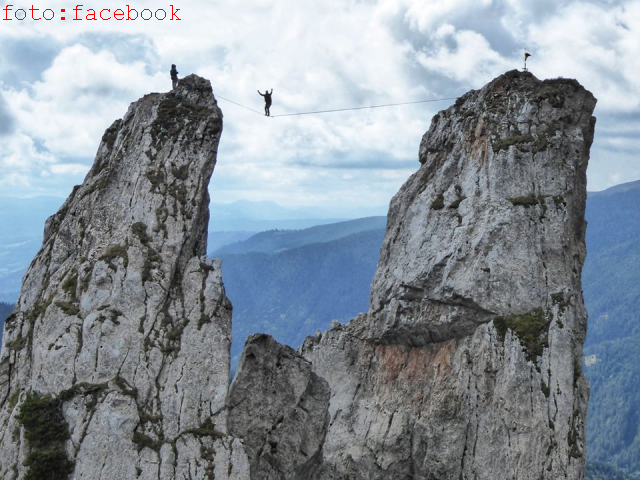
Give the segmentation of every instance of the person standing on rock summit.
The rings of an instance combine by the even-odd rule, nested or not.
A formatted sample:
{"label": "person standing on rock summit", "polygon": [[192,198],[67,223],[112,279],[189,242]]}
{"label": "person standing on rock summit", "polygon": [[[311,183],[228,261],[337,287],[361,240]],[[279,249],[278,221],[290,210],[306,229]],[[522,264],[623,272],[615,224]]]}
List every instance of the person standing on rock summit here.
{"label": "person standing on rock summit", "polygon": [[270,107],[272,103],[272,98],[271,96],[273,92],[273,88],[269,93],[265,88],[265,94],[260,93],[258,89],[257,91],[260,95],[264,97],[265,101],[265,114],[266,116],[270,116]]}
{"label": "person standing on rock summit", "polygon": [[170,72],[170,74],[172,82],[172,89],[176,89],[178,82],[178,72],[175,64],[172,64]]}

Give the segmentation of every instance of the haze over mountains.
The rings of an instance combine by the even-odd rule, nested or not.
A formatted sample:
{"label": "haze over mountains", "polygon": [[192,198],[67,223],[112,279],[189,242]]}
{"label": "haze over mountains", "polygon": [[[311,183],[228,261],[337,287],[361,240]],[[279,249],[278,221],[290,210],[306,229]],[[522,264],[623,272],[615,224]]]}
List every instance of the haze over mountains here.
{"label": "haze over mountains", "polygon": [[[291,231],[274,230],[253,234],[259,225],[250,221],[273,206],[240,204],[225,210],[226,224],[247,227],[248,231],[218,233],[210,236],[209,254],[223,258],[223,274],[227,293],[234,305],[234,338],[232,353],[235,361],[247,335],[258,331],[272,334],[280,341],[297,347],[305,336],[328,328],[332,319],[344,321],[367,309],[369,287],[378,260],[380,244],[384,233],[385,217],[368,218]],[[632,473],[640,471],[640,433],[638,407],[640,403],[640,300],[640,212],[640,181],[589,194],[586,216],[588,221],[587,238],[588,254],[583,273],[583,288],[589,316],[589,327],[585,350],[587,361],[585,371],[591,383],[591,399],[587,426],[589,478],[635,478]],[[15,301],[24,270],[41,244],[43,220],[59,207],[60,200],[53,198],[22,199],[18,201],[0,197],[0,216],[4,225],[12,225],[0,231],[0,301]],[[287,221],[287,210],[274,208],[270,219],[264,221],[273,229]],[[0,318],[8,314],[8,305],[0,305]],[[232,217],[229,212],[246,216],[242,220]]]}
{"label": "haze over mountains", "polygon": [[268,333],[279,341],[295,347],[301,344],[305,337],[319,330],[328,330],[331,320],[345,322],[367,309],[371,282],[377,266],[380,248],[384,235],[386,217],[370,217],[296,231],[269,231],[258,234],[245,241],[228,245],[213,253],[214,257],[222,259],[222,269],[226,292],[234,306],[233,321],[232,366],[236,364],[246,338],[256,332]]}
{"label": "haze over mountains", "polygon": [[[0,231],[0,301],[13,302],[17,299],[23,274],[42,244],[42,234],[46,219],[60,208],[64,199],[56,197],[44,197],[22,198],[0,196],[0,224],[4,226]],[[226,245],[245,240],[259,232],[276,229],[301,229],[324,224],[339,222],[341,219],[333,212],[317,208],[294,210],[283,207],[274,202],[237,201],[229,204],[212,202],[210,206],[211,214],[209,225],[208,252],[209,254]],[[386,214],[386,207],[374,207],[369,210],[380,215]]]}

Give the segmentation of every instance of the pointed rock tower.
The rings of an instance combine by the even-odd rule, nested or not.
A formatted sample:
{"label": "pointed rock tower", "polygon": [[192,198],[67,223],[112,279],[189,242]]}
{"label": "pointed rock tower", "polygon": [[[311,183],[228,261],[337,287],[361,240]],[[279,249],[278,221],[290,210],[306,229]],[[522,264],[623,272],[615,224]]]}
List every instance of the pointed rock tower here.
{"label": "pointed rock tower", "polygon": [[0,468],[1,478],[50,478],[42,475],[73,473],[73,479],[119,479],[228,478],[246,478],[247,465],[241,444],[226,436],[225,401],[229,379],[229,349],[231,334],[231,306],[224,293],[219,263],[205,259],[209,210],[208,184],[215,165],[223,118],[206,80],[193,75],[182,79],[174,93],[148,95],[132,105],[123,119],[115,122],[104,134],[93,166],[81,186],[75,188],[58,213],[46,222],[43,245],[24,278],[21,294],[13,314],[6,320],[1,359]]}
{"label": "pointed rock tower", "polygon": [[582,346],[586,332],[586,317],[581,288],[581,272],[585,255],[586,170],[595,127],[595,98],[574,80],[537,80],[532,74],[513,71],[500,76],[480,90],[467,93],[450,108],[436,115],[419,148],[421,166],[391,201],[386,235],[372,289],[370,310],[345,327],[327,332],[319,341],[307,340],[303,353],[312,362],[314,372],[328,381],[332,391],[329,429],[324,446],[324,465],[317,478],[418,479],[582,479],[584,475],[584,428],[589,387],[581,371]]}

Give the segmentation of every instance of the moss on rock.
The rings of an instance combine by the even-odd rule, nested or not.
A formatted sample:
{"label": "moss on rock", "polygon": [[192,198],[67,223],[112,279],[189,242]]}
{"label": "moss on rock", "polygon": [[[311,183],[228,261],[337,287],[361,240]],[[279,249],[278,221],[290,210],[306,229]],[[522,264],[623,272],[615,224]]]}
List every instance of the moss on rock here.
{"label": "moss on rock", "polygon": [[31,392],[20,406],[19,413],[17,417],[18,422],[24,427],[26,439],[30,449],[24,464],[29,467],[24,480],[39,480],[44,479],[63,480],[67,479],[74,469],[74,463],[68,459],[65,449],[65,443],[70,437],[68,425],[62,413],[62,399],[51,396],[43,396],[35,392]]}
{"label": "moss on rock", "polygon": [[506,316],[495,317],[494,322],[494,326],[503,342],[507,331],[510,330],[520,339],[529,360],[535,361],[535,358],[541,356],[544,350],[548,345],[548,332],[550,321],[542,308],[538,308],[526,313]]}
{"label": "moss on rock", "polygon": [[438,194],[434,200],[431,205],[431,209],[436,210],[440,210],[444,208],[444,196],[441,192],[440,194]]}

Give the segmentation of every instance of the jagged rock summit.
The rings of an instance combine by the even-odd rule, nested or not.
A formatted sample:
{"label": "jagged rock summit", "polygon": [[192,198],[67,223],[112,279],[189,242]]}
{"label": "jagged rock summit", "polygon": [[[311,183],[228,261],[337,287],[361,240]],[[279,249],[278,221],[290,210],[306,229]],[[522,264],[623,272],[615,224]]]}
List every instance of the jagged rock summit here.
{"label": "jagged rock summit", "polygon": [[297,353],[262,334],[249,337],[233,384],[228,379],[231,307],[225,295],[218,262],[205,260],[209,183],[223,122],[207,81],[194,76],[184,78],[175,93],[147,95],[105,133],[92,170],[46,227],[43,246],[26,275],[17,308],[6,324],[1,357],[0,474],[5,478],[37,478],[44,470],[77,479],[368,479],[580,479],[584,477],[584,424],[589,388],[579,368],[587,321],[579,282],[584,256],[586,170],[594,129],[595,98],[574,80],[539,81],[532,74],[513,71],[460,98],[454,106],[436,115],[420,146],[420,167],[391,202],[386,235],[367,313],[307,340]]}
{"label": "jagged rock summit", "polygon": [[115,121],[103,136],[94,164],[81,186],[75,188],[58,213],[47,220],[42,247],[24,277],[22,292],[12,315],[6,320],[1,359],[0,470],[1,478],[44,478],[45,472],[72,473],[74,479],[161,479],[184,478],[243,478],[248,467],[240,444],[225,435],[224,403],[228,385],[231,307],[224,293],[219,263],[205,259],[209,197],[207,187],[215,165],[223,118],[207,80],[192,75],[181,80],[174,93],[148,95],[131,105],[124,119]]}

